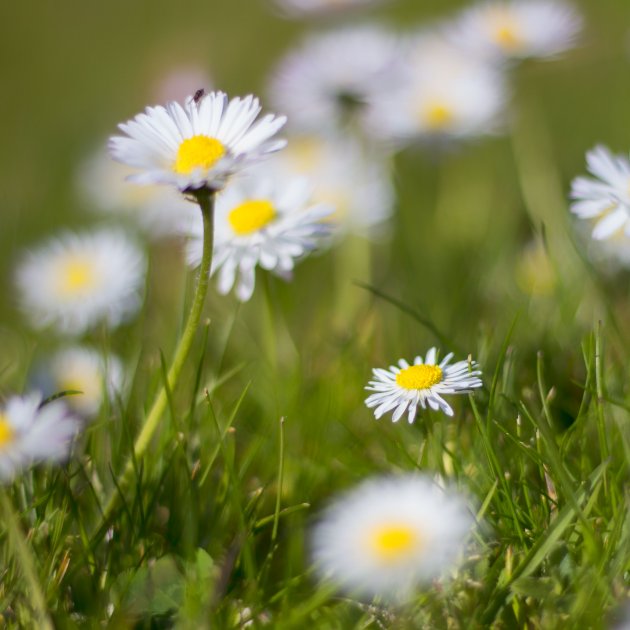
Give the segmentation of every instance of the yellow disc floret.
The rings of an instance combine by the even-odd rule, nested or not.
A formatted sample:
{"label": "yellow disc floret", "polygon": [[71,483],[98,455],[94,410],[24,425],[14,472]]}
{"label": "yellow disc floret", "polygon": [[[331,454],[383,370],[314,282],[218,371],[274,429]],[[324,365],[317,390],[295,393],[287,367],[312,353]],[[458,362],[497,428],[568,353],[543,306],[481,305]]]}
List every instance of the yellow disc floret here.
{"label": "yellow disc floret", "polygon": [[270,201],[261,199],[255,199],[246,201],[235,208],[229,213],[228,219],[231,226],[235,233],[239,235],[248,235],[261,229],[275,219],[277,213],[273,205]]}
{"label": "yellow disc floret", "polygon": [[442,369],[436,365],[414,365],[400,371],[396,377],[396,383],[404,389],[413,390],[418,390],[427,389],[441,382],[443,374]]}
{"label": "yellow disc floret", "polygon": [[96,274],[93,266],[90,261],[77,257],[71,257],[63,263],[60,270],[59,285],[61,292],[67,295],[77,294],[89,288],[93,288],[97,280]]}
{"label": "yellow disc floret", "polygon": [[223,144],[218,139],[203,135],[197,135],[183,141],[179,147],[173,169],[177,174],[187,175],[197,169],[208,169],[214,166],[225,154],[226,150]]}
{"label": "yellow disc floret", "polygon": [[453,122],[454,116],[452,109],[443,103],[434,103],[424,109],[424,117],[429,128],[433,130],[441,130],[449,126]]}
{"label": "yellow disc floret", "polygon": [[380,526],[370,533],[369,540],[369,546],[379,560],[386,563],[395,562],[405,558],[420,542],[417,531],[407,524],[389,523]]}
{"label": "yellow disc floret", "polygon": [[9,421],[6,415],[0,412],[0,449],[6,447],[9,443],[13,441],[15,434],[14,430]]}
{"label": "yellow disc floret", "polygon": [[518,48],[521,42],[514,28],[509,25],[501,25],[495,32],[495,40],[500,46],[506,50],[512,50]]}

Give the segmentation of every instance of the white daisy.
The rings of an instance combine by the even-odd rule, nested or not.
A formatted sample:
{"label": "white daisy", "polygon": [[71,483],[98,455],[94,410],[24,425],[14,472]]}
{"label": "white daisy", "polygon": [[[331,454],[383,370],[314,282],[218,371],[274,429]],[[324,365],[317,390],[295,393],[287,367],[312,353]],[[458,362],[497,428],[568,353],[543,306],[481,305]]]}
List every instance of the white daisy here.
{"label": "white daisy", "polygon": [[319,15],[337,14],[345,11],[362,9],[379,4],[383,4],[386,0],[275,0],[275,4],[280,7],[285,14],[291,17],[305,17]]}
{"label": "white daisy", "polygon": [[336,131],[350,121],[360,121],[362,111],[377,93],[388,89],[397,77],[396,67],[400,64],[398,38],[386,29],[375,26],[354,26],[310,36],[298,49],[290,53],[277,67],[270,85],[270,96],[276,107],[287,113],[293,131],[321,134],[323,130]]}
{"label": "white daisy", "polygon": [[171,184],[184,191],[206,188],[214,191],[223,188],[229,176],[285,146],[285,140],[271,139],[286,122],[285,116],[267,115],[255,122],[261,110],[259,100],[251,95],[230,100],[222,91],[187,98],[184,106],[172,101],[165,106],[150,107],[133,119],[118,126],[129,137],[111,137],[109,146],[114,159],[141,170],[127,178],[139,184]]}
{"label": "white daisy", "polygon": [[94,349],[76,346],[65,349],[55,354],[48,363],[48,369],[54,392],[74,390],[82,393],[69,396],[65,398],[67,404],[85,417],[94,416],[99,410],[105,397],[112,398],[121,392],[123,385],[124,372],[122,363],[118,357],[111,355],[105,357]]}
{"label": "white daisy", "polygon": [[463,11],[460,15],[446,31],[452,42],[468,52],[481,57],[497,60],[509,58],[542,57],[555,56],[573,46],[582,26],[582,19],[572,5],[561,0],[489,0]]}
{"label": "white daisy", "polygon": [[598,240],[609,238],[618,231],[630,236],[630,161],[624,156],[615,156],[606,147],[598,146],[586,153],[587,169],[595,178],[579,177],[573,180],[570,196],[572,200],[571,211],[580,218],[595,221],[592,236]]}
{"label": "white daisy", "polygon": [[[255,282],[255,270],[258,265],[282,277],[289,278],[296,261],[317,247],[321,238],[330,232],[330,225],[322,221],[333,212],[333,207],[323,204],[309,205],[312,190],[305,177],[278,183],[274,179],[253,177],[243,178],[217,197],[215,212],[215,238],[211,273],[218,273],[218,289],[221,294],[227,294],[236,283],[236,294],[239,300],[246,301],[252,296]],[[202,222],[198,219],[187,248],[187,258],[190,264],[196,267],[200,264],[202,251]]]}
{"label": "white daisy", "polygon": [[91,233],[77,234],[67,232],[53,239],[38,249],[26,254],[18,266],[15,277],[23,309],[35,327],[53,326],[64,333],[78,335],[102,322],[111,327],[118,325],[133,315],[140,307],[146,267],[145,256],[128,235],[121,231],[112,229],[103,229]]}
{"label": "white daisy", "polygon": [[104,149],[96,151],[81,167],[78,176],[78,184],[88,202],[88,209],[125,217],[136,223],[145,234],[155,238],[170,236],[179,232],[183,225],[190,224],[199,212],[199,208],[173,188],[157,185],[131,186],[124,180],[136,171],[126,165],[113,161]]}
{"label": "white daisy", "polygon": [[24,397],[12,396],[0,409],[0,478],[6,482],[11,481],[19,471],[36,463],[45,461],[58,462],[68,457],[73,437],[79,431],[80,423],[61,400],[54,401],[41,407],[41,394],[35,393]]}
{"label": "white daisy", "polygon": [[407,44],[404,63],[401,70],[401,80],[391,89],[380,92],[373,100],[366,114],[366,125],[372,135],[402,143],[425,137],[450,137],[461,138],[481,135],[497,131],[503,121],[504,108],[507,98],[507,91],[504,73],[498,68],[464,53],[437,36],[424,34],[411,39]]}
{"label": "white daisy", "polygon": [[265,163],[263,169],[280,181],[306,176],[313,184],[313,201],[330,204],[336,211],[326,219],[335,225],[335,233],[340,235],[348,231],[366,235],[375,233],[394,212],[395,196],[391,175],[391,157],[380,152],[366,153],[358,142],[347,136],[326,137],[314,135],[301,135],[290,138],[287,148]]}
{"label": "white daisy", "polygon": [[405,600],[412,594],[414,589],[444,575],[455,567],[474,522],[466,500],[458,493],[440,488],[429,478],[418,475],[408,475],[403,477],[392,476],[369,479],[336,499],[312,531],[312,554],[316,569],[321,577],[332,581],[351,594],[378,596],[393,600]]}
{"label": "white daisy", "polygon": [[436,348],[430,348],[424,360],[420,356],[416,356],[412,365],[403,359],[399,360],[398,366],[390,366],[389,370],[378,368],[373,369],[374,378],[365,389],[376,392],[368,397],[365,402],[368,408],[374,408],[374,416],[378,419],[388,411],[394,410],[392,421],[397,422],[407,410],[409,424],[414,421],[418,403],[424,409],[428,406],[434,410],[441,410],[448,416],[454,415],[453,409],[441,396],[445,394],[460,394],[467,393],[482,386],[482,382],[478,377],[482,375],[475,362],[461,361],[448,365],[454,353],[449,353],[438,365]]}

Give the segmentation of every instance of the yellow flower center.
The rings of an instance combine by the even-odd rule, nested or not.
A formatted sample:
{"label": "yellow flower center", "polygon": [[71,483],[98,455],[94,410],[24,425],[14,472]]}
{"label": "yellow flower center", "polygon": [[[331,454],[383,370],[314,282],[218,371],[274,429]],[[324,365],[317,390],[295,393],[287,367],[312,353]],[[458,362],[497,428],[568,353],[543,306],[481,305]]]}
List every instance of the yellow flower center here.
{"label": "yellow flower center", "polygon": [[15,433],[6,415],[0,412],[0,449],[5,447],[14,440]]}
{"label": "yellow flower center", "polygon": [[62,266],[59,282],[60,291],[65,294],[76,294],[95,286],[97,279],[93,264],[88,260],[78,257],[70,257]]}
{"label": "yellow flower center", "polygon": [[208,169],[215,165],[225,154],[226,150],[224,146],[219,140],[203,135],[197,135],[183,141],[179,147],[173,169],[177,174],[189,174],[196,169]]}
{"label": "yellow flower center", "polygon": [[495,31],[495,40],[501,47],[507,50],[512,50],[518,47],[520,43],[520,39],[514,29],[511,25],[502,25]]}
{"label": "yellow flower center", "polygon": [[247,201],[234,208],[229,214],[228,219],[231,226],[235,233],[239,235],[248,235],[261,229],[275,219],[277,213],[271,202],[267,200],[256,199]]}
{"label": "yellow flower center", "polygon": [[432,104],[424,110],[424,118],[429,128],[433,130],[440,130],[445,128],[453,122],[454,117],[452,109],[443,103],[435,103]]}
{"label": "yellow flower center", "polygon": [[414,365],[400,371],[396,377],[396,383],[403,388],[410,390],[416,390],[427,389],[436,384],[441,382],[443,374],[442,369],[436,365]]}
{"label": "yellow flower center", "polygon": [[399,561],[411,552],[420,543],[417,531],[408,525],[396,523],[391,523],[380,526],[370,533],[369,540],[369,545],[371,549],[381,561],[386,563]]}

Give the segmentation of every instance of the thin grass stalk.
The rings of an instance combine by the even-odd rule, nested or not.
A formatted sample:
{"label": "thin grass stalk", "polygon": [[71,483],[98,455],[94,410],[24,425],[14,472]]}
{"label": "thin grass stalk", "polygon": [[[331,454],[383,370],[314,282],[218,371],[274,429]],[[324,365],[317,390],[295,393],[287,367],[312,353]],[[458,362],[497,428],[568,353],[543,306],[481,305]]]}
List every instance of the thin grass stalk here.
{"label": "thin grass stalk", "polygon": [[168,403],[168,394],[174,391],[192,346],[199,325],[208,288],[212,259],[214,215],[214,192],[205,190],[195,192],[195,197],[200,207],[203,221],[203,250],[197,286],[187,321],[165,381],[150,410],[143,426],[134,443],[133,452],[118,483],[118,491],[112,494],[105,507],[102,521],[105,522],[110,517],[118,502],[121,492],[124,492],[133,477],[135,468],[135,463],[142,460],[159,424]]}
{"label": "thin grass stalk", "polygon": [[24,581],[27,586],[29,594],[29,600],[37,620],[37,627],[43,630],[53,630],[53,626],[47,610],[45,595],[39,580],[35,559],[28,543],[23,533],[12,502],[7,493],[3,488],[0,492],[0,507],[3,518],[3,523],[6,529],[8,545],[11,552],[20,568]]}

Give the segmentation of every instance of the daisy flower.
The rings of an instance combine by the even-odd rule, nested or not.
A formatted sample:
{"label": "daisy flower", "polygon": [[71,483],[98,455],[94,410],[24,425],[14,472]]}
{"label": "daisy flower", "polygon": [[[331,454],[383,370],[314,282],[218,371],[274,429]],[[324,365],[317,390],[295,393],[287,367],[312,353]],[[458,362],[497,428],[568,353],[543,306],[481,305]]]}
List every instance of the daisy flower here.
{"label": "daisy flower", "polygon": [[326,220],[333,224],[338,235],[348,232],[370,235],[374,234],[393,214],[395,198],[391,175],[391,157],[381,152],[366,153],[358,142],[346,136],[325,137],[314,135],[292,136],[286,149],[265,163],[262,169],[280,181],[306,176],[313,184],[313,201],[330,204],[336,210]]}
{"label": "daisy flower", "polygon": [[592,235],[595,240],[607,239],[619,231],[630,237],[630,161],[624,156],[615,156],[606,147],[598,146],[586,153],[587,169],[595,178],[579,177],[572,182],[570,197],[572,201],[570,209],[578,218],[591,220],[595,222]]}
{"label": "daisy flower", "polygon": [[473,517],[463,496],[456,492],[442,489],[427,477],[419,475],[408,475],[400,477],[380,477],[369,479],[336,499],[323,514],[311,533],[312,555],[315,567],[321,578],[332,580],[348,593],[369,596],[378,596],[398,601],[407,599],[416,587],[426,584],[456,567],[457,561],[473,525]]}
{"label": "daisy flower", "polygon": [[58,462],[68,457],[72,441],[80,426],[79,420],[69,412],[65,404],[60,400],[41,406],[41,394],[35,393],[24,397],[12,396],[0,409],[0,478],[5,482],[10,482],[19,471],[36,463],[45,461]]}
{"label": "daisy flower", "polygon": [[191,223],[199,211],[198,207],[183,196],[174,188],[157,185],[131,186],[124,180],[135,172],[131,167],[112,160],[103,146],[82,164],[78,174],[78,185],[88,204],[89,209],[106,214],[127,218],[137,225],[144,233],[153,238],[169,237],[180,232],[182,225]]}
{"label": "daisy flower", "polygon": [[286,122],[286,117],[269,114],[255,122],[261,110],[259,100],[252,95],[229,100],[226,94],[218,91],[189,97],[183,106],[174,101],[164,106],[149,107],[131,121],[118,125],[127,137],[111,137],[109,147],[111,153],[116,160],[142,171],[129,176],[128,180],[141,184],[172,184],[182,191],[201,189],[218,190],[224,187],[229,176],[285,146],[285,140],[271,139]]}
{"label": "daisy flower", "polygon": [[306,17],[316,15],[335,14],[350,10],[356,10],[384,3],[386,0],[275,0],[275,4],[288,16],[293,17]]}
{"label": "daisy flower", "polygon": [[65,349],[55,354],[49,361],[48,370],[54,392],[74,390],[82,393],[69,396],[64,399],[68,405],[85,417],[94,416],[99,410],[105,397],[111,398],[122,391],[124,373],[122,363],[118,357],[110,355],[105,357],[95,350],[90,348],[77,346]]}
{"label": "daisy flower", "polygon": [[412,365],[403,359],[399,360],[398,366],[390,366],[389,370],[379,368],[373,369],[374,380],[370,381],[365,389],[376,392],[368,397],[365,402],[368,408],[374,408],[374,416],[378,419],[388,411],[394,410],[392,421],[397,422],[406,411],[410,424],[415,419],[418,403],[424,409],[428,406],[434,410],[440,410],[450,417],[454,415],[453,409],[441,396],[445,394],[460,394],[467,393],[482,386],[481,375],[476,362],[461,361],[449,365],[454,353],[449,353],[438,365],[436,348],[431,348],[423,361],[422,356],[416,356]]}
{"label": "daisy flower", "polygon": [[582,18],[571,5],[561,0],[489,0],[463,11],[450,28],[445,29],[452,42],[468,52],[481,57],[496,60],[515,58],[555,56],[573,46],[582,26]]}
{"label": "daisy flower", "polygon": [[[239,300],[246,301],[252,297],[255,283],[255,270],[258,265],[284,278],[289,278],[296,261],[317,247],[319,240],[330,232],[330,225],[322,222],[333,212],[333,208],[324,204],[309,205],[311,187],[303,177],[279,184],[268,178],[251,177],[242,179],[217,197],[215,211],[216,228],[211,274],[218,274],[218,289],[221,294],[227,294],[236,282],[236,294]],[[187,248],[187,259],[194,268],[200,264],[202,251],[202,223],[198,219]]]}
{"label": "daisy flower", "polygon": [[403,144],[424,137],[448,137],[461,138],[477,136],[497,131],[502,122],[507,93],[504,73],[499,69],[464,53],[438,36],[422,34],[408,41],[405,56],[400,72],[401,79],[393,89],[381,91],[372,101],[366,113],[366,125],[373,136]]}
{"label": "daisy flower", "polygon": [[339,29],[311,36],[298,48],[281,61],[274,74],[269,89],[270,97],[276,108],[286,111],[293,131],[320,133],[324,130],[335,132],[350,121],[360,120],[362,111],[377,93],[388,89],[395,80],[399,61],[399,49],[397,37],[384,28],[364,25]]}
{"label": "daisy flower", "polygon": [[91,233],[78,234],[67,232],[51,240],[39,248],[26,254],[18,265],[15,276],[22,308],[34,325],[39,328],[53,326],[63,333],[78,335],[102,322],[111,328],[132,317],[140,306],[146,267],[145,255],[123,231],[111,229],[102,229]]}

